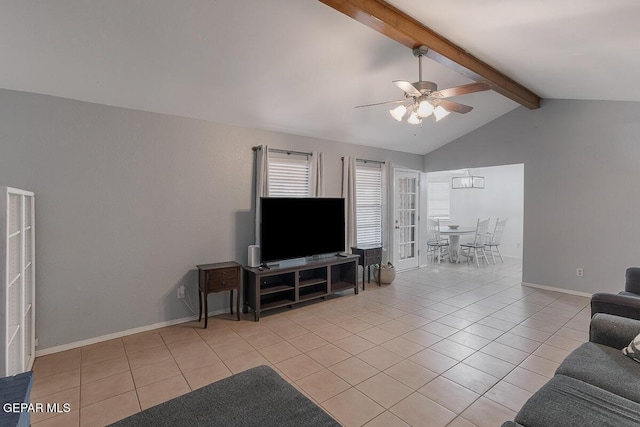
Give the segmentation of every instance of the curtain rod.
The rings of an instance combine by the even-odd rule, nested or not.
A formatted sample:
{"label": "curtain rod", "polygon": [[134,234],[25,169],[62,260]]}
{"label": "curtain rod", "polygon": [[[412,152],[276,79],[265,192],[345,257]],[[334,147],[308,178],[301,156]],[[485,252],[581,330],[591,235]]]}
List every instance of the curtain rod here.
{"label": "curtain rod", "polygon": [[[271,152],[285,154],[292,154],[310,156],[313,154],[310,152],[304,152],[292,150],[277,149],[269,148],[268,150]],[[262,149],[262,146],[256,146],[251,148],[254,151],[258,151]]]}
{"label": "curtain rod", "polygon": [[[366,163],[372,163],[383,164],[387,163],[385,161],[373,160],[356,158],[356,161],[360,161]],[[344,161],[344,157],[341,157],[341,160]]]}

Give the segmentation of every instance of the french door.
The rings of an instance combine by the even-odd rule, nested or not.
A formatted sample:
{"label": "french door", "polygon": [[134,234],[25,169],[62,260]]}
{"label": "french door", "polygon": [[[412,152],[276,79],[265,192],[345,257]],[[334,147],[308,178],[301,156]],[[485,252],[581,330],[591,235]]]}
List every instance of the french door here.
{"label": "french door", "polygon": [[393,240],[394,244],[393,255],[394,264],[397,270],[402,270],[419,267],[419,192],[420,172],[411,170],[394,169],[394,217]]}

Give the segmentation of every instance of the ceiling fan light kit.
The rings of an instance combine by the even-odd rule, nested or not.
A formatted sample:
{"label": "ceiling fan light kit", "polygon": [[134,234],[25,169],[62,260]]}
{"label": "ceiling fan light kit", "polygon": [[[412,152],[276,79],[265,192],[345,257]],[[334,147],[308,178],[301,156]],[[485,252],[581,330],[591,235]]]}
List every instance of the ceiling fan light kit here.
{"label": "ceiling fan light kit", "polygon": [[439,121],[450,114],[450,112],[446,110],[441,106],[437,106],[434,110],[433,114],[436,119],[436,122]]}
{"label": "ceiling fan light kit", "polygon": [[389,110],[390,113],[393,118],[397,121],[402,121],[402,120],[405,115],[407,111],[407,108],[403,105],[399,105],[399,106],[393,109]]}
{"label": "ceiling fan light kit", "polygon": [[407,120],[408,123],[413,124],[419,124],[423,121],[422,120],[418,115],[416,112],[411,112],[411,113],[408,119]]}
{"label": "ceiling fan light kit", "polygon": [[413,54],[419,59],[419,81],[412,83],[405,81],[393,81],[404,92],[405,98],[393,101],[357,106],[357,108],[388,104],[401,104],[389,111],[394,120],[401,121],[405,118],[409,124],[422,124],[422,119],[433,115],[436,121],[440,121],[452,112],[464,114],[470,112],[473,107],[445,99],[451,97],[488,90],[492,87],[485,82],[472,83],[438,91],[437,86],[434,82],[422,80],[422,58],[427,54],[428,49],[425,45],[413,49]]}
{"label": "ceiling fan light kit", "polygon": [[423,118],[430,116],[434,111],[435,107],[429,102],[426,100],[424,100],[419,102],[419,104],[417,112],[420,117]]}

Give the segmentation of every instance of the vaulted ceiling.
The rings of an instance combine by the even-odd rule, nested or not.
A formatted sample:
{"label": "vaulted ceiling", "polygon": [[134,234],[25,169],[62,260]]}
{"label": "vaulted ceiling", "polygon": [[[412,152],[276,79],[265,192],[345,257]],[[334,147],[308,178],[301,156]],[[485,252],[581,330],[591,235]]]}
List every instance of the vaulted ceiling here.
{"label": "vaulted ceiling", "polygon": [[[353,106],[402,98],[402,93],[391,81],[396,80],[418,81],[418,64],[410,49],[316,0],[160,0],[60,1],[4,0],[0,2],[0,87],[174,115],[422,154],[427,153],[515,109],[520,105],[492,90],[454,99],[475,108],[467,115],[453,114],[438,123],[426,119],[420,127],[393,121],[386,106],[357,109]],[[543,98],[640,101],[640,86],[636,81],[640,63],[640,25],[640,4],[635,0],[500,0],[440,2],[429,0],[390,0],[391,4]],[[422,75],[442,88],[473,82],[469,78],[427,58]]]}

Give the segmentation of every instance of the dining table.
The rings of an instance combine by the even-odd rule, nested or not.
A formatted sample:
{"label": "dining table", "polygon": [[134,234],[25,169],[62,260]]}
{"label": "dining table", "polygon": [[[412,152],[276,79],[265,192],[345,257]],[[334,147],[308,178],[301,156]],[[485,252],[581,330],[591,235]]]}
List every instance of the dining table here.
{"label": "dining table", "polygon": [[449,256],[450,262],[459,263],[461,259],[460,242],[460,236],[475,233],[476,231],[476,227],[463,227],[451,228],[447,226],[443,226],[440,230],[440,236],[447,236],[449,240]]}

